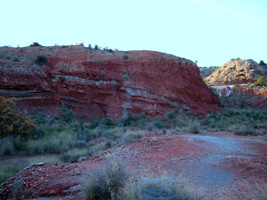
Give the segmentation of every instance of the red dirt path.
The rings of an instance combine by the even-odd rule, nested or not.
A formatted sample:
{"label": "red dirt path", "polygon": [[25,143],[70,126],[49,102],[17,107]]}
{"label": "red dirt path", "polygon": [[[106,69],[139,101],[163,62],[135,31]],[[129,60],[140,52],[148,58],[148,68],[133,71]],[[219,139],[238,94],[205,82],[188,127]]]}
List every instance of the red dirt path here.
{"label": "red dirt path", "polygon": [[210,192],[206,199],[261,199],[256,195],[267,189],[267,176],[266,172],[267,162],[267,141],[259,137],[249,137],[235,136],[229,133],[220,132],[211,134],[204,133],[200,135],[183,134],[175,135],[163,135],[157,136],[153,133],[147,133],[145,137],[134,143],[113,148],[103,152],[81,163],[72,164],[68,163],[59,165],[41,164],[34,165],[24,170],[20,173],[9,179],[0,186],[0,198],[6,199],[11,198],[10,189],[16,180],[21,180],[26,189],[25,198],[30,199],[36,198],[43,199],[82,199],[82,185],[87,176],[91,174],[110,157],[118,158],[124,162],[132,176],[137,178],[141,176],[157,176],[164,173],[174,177],[185,177],[189,183],[194,183],[197,187],[201,187]]}

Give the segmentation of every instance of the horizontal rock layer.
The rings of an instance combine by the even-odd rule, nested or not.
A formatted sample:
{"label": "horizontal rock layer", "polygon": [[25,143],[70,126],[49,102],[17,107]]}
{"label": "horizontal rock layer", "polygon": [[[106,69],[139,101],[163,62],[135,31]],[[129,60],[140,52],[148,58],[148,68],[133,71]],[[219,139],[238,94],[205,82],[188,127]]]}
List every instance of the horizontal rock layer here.
{"label": "horizontal rock layer", "polygon": [[[46,112],[55,115],[59,112],[59,107],[64,103],[68,108],[73,109],[76,117],[86,115],[89,119],[95,117],[108,117],[112,119],[116,119],[127,115],[131,113],[137,114],[143,112],[152,116],[161,115],[176,108],[195,113],[207,114],[209,110],[216,111],[219,103],[218,97],[207,87],[200,76],[198,67],[191,61],[171,55],[157,52],[147,51],[133,51],[125,52],[119,51],[111,52],[100,50],[93,50],[85,48],[82,46],[64,46],[60,47],[38,47],[12,48],[4,47],[0,48],[0,96],[9,97],[15,97],[20,108],[26,111],[39,112]],[[48,58],[48,63],[43,66],[36,65],[33,61],[39,55],[43,55]],[[12,59],[16,56],[19,59]]]}

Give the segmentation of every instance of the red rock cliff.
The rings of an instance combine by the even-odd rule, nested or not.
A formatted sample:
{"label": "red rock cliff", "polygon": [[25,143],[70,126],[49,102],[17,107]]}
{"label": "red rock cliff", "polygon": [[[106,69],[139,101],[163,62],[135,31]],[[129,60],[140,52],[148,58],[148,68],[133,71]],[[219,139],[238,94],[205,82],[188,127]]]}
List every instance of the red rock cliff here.
{"label": "red rock cliff", "polygon": [[[64,46],[60,47],[38,47],[12,48],[4,47],[0,48],[0,96],[9,97],[15,97],[19,106],[26,109],[37,112],[49,112],[55,115],[63,101],[68,108],[74,109],[76,117],[84,115],[90,118],[96,116],[116,119],[131,113],[135,114],[143,112],[153,116],[163,114],[177,108],[195,113],[207,114],[209,110],[217,111],[216,104],[220,104],[218,98],[205,84],[200,76],[198,67],[191,61],[171,55],[157,52],[145,51],[132,51],[126,52],[116,51],[112,53],[101,50],[92,50],[79,46]],[[42,67],[32,63],[37,55],[45,55],[48,59],[48,63]],[[19,59],[14,59],[14,55]]]}

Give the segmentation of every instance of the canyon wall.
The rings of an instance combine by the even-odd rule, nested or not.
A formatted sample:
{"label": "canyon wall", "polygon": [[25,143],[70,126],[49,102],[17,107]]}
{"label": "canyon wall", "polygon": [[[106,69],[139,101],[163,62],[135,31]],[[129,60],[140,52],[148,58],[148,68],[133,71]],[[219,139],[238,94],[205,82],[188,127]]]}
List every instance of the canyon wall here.
{"label": "canyon wall", "polygon": [[[195,63],[189,60],[171,55],[152,51],[128,51],[130,52],[116,51],[112,52],[101,50],[93,50],[80,46],[36,47],[14,48],[6,47],[0,48],[0,96],[9,97],[15,97],[19,108],[25,112],[34,112],[32,113],[45,112],[56,116],[59,111],[59,107],[64,103],[69,108],[73,110],[76,117],[85,116],[90,119],[94,117],[117,119],[126,116],[130,113],[137,114],[144,112],[149,115],[154,116],[163,114],[171,111],[176,108],[180,109],[186,112],[190,111],[195,114],[201,113],[205,115],[211,110],[216,112],[219,102],[218,97],[206,86],[199,74],[199,70]],[[39,65],[34,63],[34,59],[40,55],[48,58],[48,62],[44,65]]]}

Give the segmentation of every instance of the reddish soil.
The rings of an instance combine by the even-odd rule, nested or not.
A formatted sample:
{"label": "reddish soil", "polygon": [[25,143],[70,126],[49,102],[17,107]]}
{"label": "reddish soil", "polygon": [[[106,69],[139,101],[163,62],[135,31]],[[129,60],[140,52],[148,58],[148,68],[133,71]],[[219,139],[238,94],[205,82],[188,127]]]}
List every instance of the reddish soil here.
{"label": "reddish soil", "polygon": [[[20,109],[37,113],[42,112],[46,112],[53,115],[58,115],[60,112],[59,108],[63,103],[74,111],[74,116],[78,118],[85,115],[89,119],[95,117],[116,119],[127,116],[129,113],[138,114],[142,112],[152,116],[161,115],[171,111],[177,108],[186,112],[190,111],[196,114],[201,113],[205,115],[211,110],[216,112],[220,103],[217,96],[209,89],[200,76],[198,68],[195,63],[189,60],[171,55],[158,52],[146,51],[131,51],[127,52],[115,51],[112,53],[101,50],[90,50],[81,46],[64,46],[60,47],[36,47],[14,48],[4,47],[0,48],[0,54],[4,54],[11,57],[15,56],[19,57],[19,61],[14,61],[0,56],[0,96],[7,97],[15,97]],[[48,63],[42,67],[32,62],[39,55],[43,55],[48,58]]]}
{"label": "reddish soil", "polygon": [[197,188],[201,188],[208,192],[207,199],[261,199],[258,195],[262,193],[267,187],[267,176],[266,172],[267,162],[267,141],[259,137],[243,137],[224,132],[218,133],[203,133],[199,135],[184,134],[174,135],[163,135],[157,136],[153,133],[147,133],[145,137],[134,143],[117,147],[103,152],[96,156],[88,158],[85,162],[73,164],[68,163],[64,164],[39,164],[31,166],[8,180],[0,186],[0,193],[3,199],[11,198],[11,188],[18,179],[23,183],[25,190],[25,199],[35,198],[42,199],[82,199],[82,185],[86,178],[101,166],[105,164],[105,161],[111,157],[122,160],[126,165],[132,177],[150,176],[152,177],[164,174],[174,177],[181,177],[186,178],[188,182],[195,184]]}

